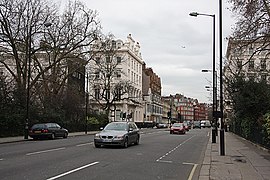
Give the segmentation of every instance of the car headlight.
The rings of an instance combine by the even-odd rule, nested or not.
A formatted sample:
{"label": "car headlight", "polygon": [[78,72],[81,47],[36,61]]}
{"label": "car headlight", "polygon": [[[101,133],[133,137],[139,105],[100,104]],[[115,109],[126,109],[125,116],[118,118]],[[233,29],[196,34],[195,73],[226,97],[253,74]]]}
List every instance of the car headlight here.
{"label": "car headlight", "polygon": [[124,136],[123,136],[117,135],[119,136],[115,136],[114,139],[117,140],[123,140],[124,138]]}
{"label": "car headlight", "polygon": [[100,134],[95,134],[95,138],[94,136],[95,139],[100,139],[100,137],[101,139]]}

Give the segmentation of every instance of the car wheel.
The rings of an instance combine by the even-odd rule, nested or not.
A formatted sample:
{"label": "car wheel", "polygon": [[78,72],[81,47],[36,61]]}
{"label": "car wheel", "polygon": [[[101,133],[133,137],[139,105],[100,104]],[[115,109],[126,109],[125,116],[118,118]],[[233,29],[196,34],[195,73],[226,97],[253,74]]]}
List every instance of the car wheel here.
{"label": "car wheel", "polygon": [[138,135],[134,144],[137,145],[139,144],[139,137]]}
{"label": "car wheel", "polygon": [[125,148],[129,147],[128,146],[128,138],[125,138],[125,140],[123,146]]}
{"label": "car wheel", "polygon": [[102,146],[100,145],[95,143],[94,145],[96,148],[100,148]]}
{"label": "car wheel", "polygon": [[55,134],[53,133],[52,132],[51,137],[52,140],[55,139]]}
{"label": "car wheel", "polygon": [[63,138],[67,138],[68,137],[68,133],[66,132],[65,131]]}

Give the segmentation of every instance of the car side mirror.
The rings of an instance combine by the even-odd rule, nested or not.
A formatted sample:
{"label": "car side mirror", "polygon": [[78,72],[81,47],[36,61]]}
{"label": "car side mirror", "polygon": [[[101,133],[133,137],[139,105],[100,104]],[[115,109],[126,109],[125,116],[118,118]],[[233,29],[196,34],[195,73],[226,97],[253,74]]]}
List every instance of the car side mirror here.
{"label": "car side mirror", "polygon": [[129,131],[133,131],[133,128],[129,128]]}
{"label": "car side mirror", "polygon": [[103,127],[100,127],[100,130],[103,130]]}

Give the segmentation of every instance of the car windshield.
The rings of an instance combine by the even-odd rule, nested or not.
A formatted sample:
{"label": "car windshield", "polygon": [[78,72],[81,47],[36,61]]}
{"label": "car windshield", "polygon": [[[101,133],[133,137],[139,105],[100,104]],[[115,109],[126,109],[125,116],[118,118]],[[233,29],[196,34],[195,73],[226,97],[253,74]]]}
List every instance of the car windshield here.
{"label": "car windshield", "polygon": [[177,123],[173,124],[173,127],[182,127],[184,125],[180,124],[175,124]]}
{"label": "car windshield", "polygon": [[123,131],[127,131],[127,125],[124,123],[111,123],[107,125],[104,129],[105,130],[110,130]]}

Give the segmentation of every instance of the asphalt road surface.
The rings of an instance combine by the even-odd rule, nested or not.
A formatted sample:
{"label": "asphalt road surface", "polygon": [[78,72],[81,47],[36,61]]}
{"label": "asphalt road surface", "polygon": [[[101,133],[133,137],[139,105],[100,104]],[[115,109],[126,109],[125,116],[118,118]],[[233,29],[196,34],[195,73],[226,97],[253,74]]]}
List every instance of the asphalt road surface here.
{"label": "asphalt road surface", "polygon": [[145,129],[141,130],[141,135],[140,144],[130,146],[126,149],[119,147],[111,147],[95,148],[93,144],[93,135],[78,136],[65,139],[60,138],[53,140],[34,140],[12,143],[0,144],[0,180],[52,180],[56,179],[67,180],[85,180],[155,180],[159,179],[164,180],[185,180],[198,179],[199,172],[209,137],[210,129],[192,129],[184,135],[169,134],[169,131],[164,129]]}

